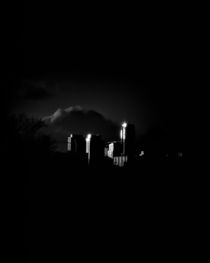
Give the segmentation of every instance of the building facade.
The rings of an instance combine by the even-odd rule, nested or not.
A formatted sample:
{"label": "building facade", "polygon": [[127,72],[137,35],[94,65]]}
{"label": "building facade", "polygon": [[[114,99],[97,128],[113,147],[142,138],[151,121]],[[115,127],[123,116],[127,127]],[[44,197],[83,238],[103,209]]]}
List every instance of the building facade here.
{"label": "building facade", "polygon": [[86,145],[84,136],[75,134],[70,134],[70,135],[67,139],[67,150],[73,154],[81,155],[81,156],[85,154]]}
{"label": "building facade", "polygon": [[98,162],[102,162],[104,159],[105,154],[104,151],[105,145],[103,140],[101,136],[99,135],[94,135],[88,134],[86,138],[86,152],[88,155],[88,162],[91,164],[97,164]]}
{"label": "building facade", "polygon": [[135,152],[135,126],[132,124],[128,124],[125,122],[124,122],[121,127],[120,134],[121,141],[122,145],[122,156],[127,156],[129,160],[130,159],[134,158]]}

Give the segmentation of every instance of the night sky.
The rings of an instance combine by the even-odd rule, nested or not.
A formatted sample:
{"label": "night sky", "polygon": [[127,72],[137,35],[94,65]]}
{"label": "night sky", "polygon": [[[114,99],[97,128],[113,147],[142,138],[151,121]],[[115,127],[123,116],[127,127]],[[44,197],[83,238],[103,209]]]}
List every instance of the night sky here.
{"label": "night sky", "polygon": [[6,110],[10,112],[23,113],[36,118],[44,118],[58,112],[65,115],[65,109],[69,109],[71,115],[79,109],[83,113],[89,116],[90,121],[94,122],[94,118],[89,111],[100,114],[100,118],[117,125],[125,120],[135,124],[138,137],[152,130],[156,130],[178,136],[182,136],[184,120],[184,89],[189,85],[185,65],[184,49],[185,49],[184,41],[180,41],[173,27],[161,29],[149,20],[142,22],[140,16],[141,12],[134,9],[121,10],[116,5],[111,8],[99,6],[97,12],[90,12],[71,6],[67,8],[61,4],[41,3],[31,1],[25,5],[18,14],[23,19],[17,21],[14,31],[14,41],[10,43],[10,53],[8,66],[7,83],[5,91]]}

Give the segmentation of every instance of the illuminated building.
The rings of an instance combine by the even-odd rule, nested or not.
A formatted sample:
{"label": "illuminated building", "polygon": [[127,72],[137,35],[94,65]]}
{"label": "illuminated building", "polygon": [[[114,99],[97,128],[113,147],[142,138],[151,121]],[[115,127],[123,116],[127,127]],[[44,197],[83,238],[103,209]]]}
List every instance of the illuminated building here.
{"label": "illuminated building", "polygon": [[125,164],[126,162],[127,164],[128,158],[127,156],[117,156],[113,158],[113,164],[118,166],[123,167]]}
{"label": "illuminated building", "polygon": [[108,157],[109,151],[109,145],[106,145],[104,149],[104,156]]}
{"label": "illuminated building", "polygon": [[122,153],[123,146],[121,141],[115,141],[110,143],[109,144],[108,152],[107,156],[112,159],[113,159],[113,164],[118,166],[123,167],[126,162],[128,161],[128,157],[127,156],[123,156]]}
{"label": "illuminated building", "polygon": [[126,133],[127,124],[128,123],[124,122],[122,123],[122,127],[120,131],[120,136],[122,143],[123,148],[122,155],[125,156],[125,147]]}
{"label": "illuminated building", "polygon": [[116,141],[109,143],[107,148],[106,149],[106,154],[109,158],[113,159],[113,164],[122,167],[129,161],[131,161],[134,159],[135,151],[135,129],[134,125],[123,122],[121,126],[120,133],[120,137],[121,141]]}
{"label": "illuminated building", "polygon": [[117,141],[116,141],[109,143],[108,153],[107,155],[109,158],[113,158],[117,156],[120,156],[122,151],[122,146],[121,142]]}
{"label": "illuminated building", "polygon": [[109,158],[113,158],[114,147],[114,143],[110,143],[108,149],[107,155]]}
{"label": "illuminated building", "polygon": [[90,163],[90,143],[92,135],[90,134],[89,133],[86,137],[86,152],[88,155],[88,163]]}
{"label": "illuminated building", "polygon": [[100,163],[104,158],[104,142],[101,137],[100,135],[94,135],[88,134],[86,137],[86,152],[88,155],[88,163],[94,164]]}
{"label": "illuminated building", "polygon": [[67,139],[67,151],[71,151],[71,142],[72,134],[70,134],[70,135]]}
{"label": "illuminated building", "polygon": [[135,153],[135,126],[133,124],[129,124],[125,122],[123,122],[121,128],[120,133],[120,137],[122,144],[123,148],[122,149],[122,156],[127,156],[129,158],[133,158]]}

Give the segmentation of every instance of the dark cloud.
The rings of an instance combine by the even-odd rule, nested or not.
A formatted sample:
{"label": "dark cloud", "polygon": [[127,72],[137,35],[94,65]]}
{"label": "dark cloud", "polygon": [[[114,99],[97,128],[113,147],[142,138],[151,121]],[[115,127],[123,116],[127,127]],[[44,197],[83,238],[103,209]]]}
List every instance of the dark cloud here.
{"label": "dark cloud", "polygon": [[51,93],[50,93],[46,90],[42,88],[35,88],[27,90],[25,94],[24,95],[24,99],[33,100],[38,100],[49,99],[47,98],[51,97]]}
{"label": "dark cloud", "polygon": [[49,89],[49,85],[44,81],[39,81],[35,82],[31,81],[24,81],[21,86],[21,87],[18,92],[18,96],[20,99],[29,100],[45,100],[50,98],[54,95],[53,94]]}
{"label": "dark cloud", "polygon": [[84,109],[79,106],[74,106],[64,109],[57,109],[52,115],[44,117],[43,119],[47,125],[47,131],[57,140],[58,144],[60,150],[66,150],[66,144],[67,136],[71,133],[81,134],[86,135],[87,133],[98,134],[102,135],[105,140],[116,140],[119,136],[119,128],[117,124],[110,120],[106,118],[101,114],[93,110],[88,110]]}

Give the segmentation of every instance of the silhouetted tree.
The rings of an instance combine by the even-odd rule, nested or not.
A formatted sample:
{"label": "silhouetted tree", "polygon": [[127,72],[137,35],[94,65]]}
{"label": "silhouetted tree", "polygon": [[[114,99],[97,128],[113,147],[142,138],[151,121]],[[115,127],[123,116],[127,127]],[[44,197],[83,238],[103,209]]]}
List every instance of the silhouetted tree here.
{"label": "silhouetted tree", "polygon": [[55,150],[55,143],[50,136],[42,133],[41,130],[45,125],[43,121],[32,118],[28,118],[23,114],[18,115],[13,115],[8,118],[7,123],[7,130],[6,141],[7,151],[11,153],[25,154],[36,153],[38,154],[49,153]]}
{"label": "silhouetted tree", "polygon": [[6,122],[7,128],[7,132],[4,139],[4,145],[5,151],[4,155],[6,156],[7,163],[6,167],[11,176],[15,177],[14,176],[18,174],[18,180],[23,181],[25,183],[34,178],[42,178],[41,174],[45,173],[46,175],[46,170],[49,165],[51,157],[55,150],[55,143],[51,137],[41,131],[46,126],[42,121],[33,118],[29,118],[22,114],[20,115],[13,115],[8,117]]}

